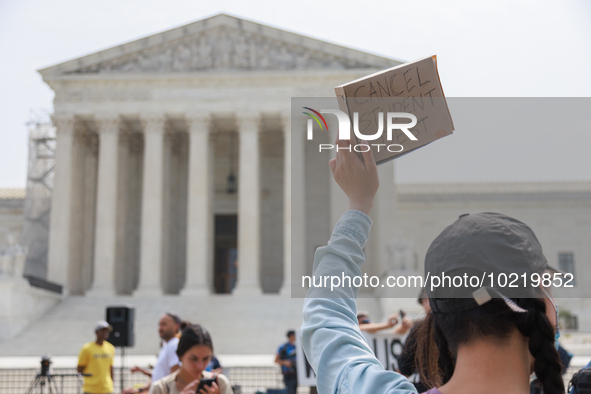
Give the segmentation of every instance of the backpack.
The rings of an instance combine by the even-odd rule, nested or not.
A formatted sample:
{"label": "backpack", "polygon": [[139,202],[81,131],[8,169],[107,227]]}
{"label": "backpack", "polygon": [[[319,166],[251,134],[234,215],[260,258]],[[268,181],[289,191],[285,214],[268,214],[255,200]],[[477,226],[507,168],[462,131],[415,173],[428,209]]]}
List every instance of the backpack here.
{"label": "backpack", "polygon": [[591,394],[591,367],[587,367],[589,368],[585,368],[574,374],[569,384],[567,392],[570,392],[573,388],[573,394]]}
{"label": "backpack", "polygon": [[297,373],[296,366],[296,358],[295,354],[289,355],[288,352],[287,348],[289,344],[289,342],[287,342],[281,347],[279,352],[281,361],[282,360],[289,360],[292,362],[292,366],[293,367],[289,368],[282,366],[281,368],[283,376],[284,375],[294,375]]}

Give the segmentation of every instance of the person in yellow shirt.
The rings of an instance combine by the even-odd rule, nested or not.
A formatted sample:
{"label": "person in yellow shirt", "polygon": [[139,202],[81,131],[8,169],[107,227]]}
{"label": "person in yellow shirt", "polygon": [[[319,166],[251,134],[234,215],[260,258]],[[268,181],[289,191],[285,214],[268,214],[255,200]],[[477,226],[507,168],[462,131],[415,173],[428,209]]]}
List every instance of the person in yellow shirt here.
{"label": "person in yellow shirt", "polygon": [[86,394],[109,394],[114,392],[113,377],[113,364],[115,353],[115,348],[107,340],[113,328],[105,321],[98,321],[95,327],[96,341],[86,343],[80,351],[77,369],[79,373],[89,374],[91,376],[85,376],[83,391]]}

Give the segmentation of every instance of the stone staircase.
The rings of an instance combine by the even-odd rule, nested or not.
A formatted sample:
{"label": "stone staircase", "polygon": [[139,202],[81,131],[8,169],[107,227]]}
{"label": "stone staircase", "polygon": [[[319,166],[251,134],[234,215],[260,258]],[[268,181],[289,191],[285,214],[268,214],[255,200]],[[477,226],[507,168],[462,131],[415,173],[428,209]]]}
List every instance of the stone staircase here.
{"label": "stone staircase", "polygon": [[[65,297],[59,304],[46,312],[14,338],[0,344],[0,357],[15,356],[40,356],[44,354],[55,356],[76,356],[83,344],[94,339],[93,327],[96,321],[105,319],[105,310],[107,306],[120,305],[130,305],[135,307],[135,346],[125,350],[128,355],[156,355],[159,349],[158,320],[167,311],[178,313],[183,319],[201,324],[210,331],[214,344],[215,354],[274,354],[278,346],[286,340],[285,335],[288,329],[299,329],[302,322],[303,299],[294,299],[279,295],[265,295],[256,296],[214,295],[192,297],[186,296],[175,296],[147,297],[125,296],[110,297],[74,296]],[[359,308],[367,310],[378,320],[381,316],[379,303],[374,299],[359,299]]]}
{"label": "stone staircase", "polygon": [[178,313],[183,319],[204,325],[211,333],[216,353],[233,354],[265,354],[274,353],[278,345],[284,341],[286,331],[290,328],[299,328],[302,320],[303,299],[293,299],[276,295],[244,297],[210,295],[202,297],[165,296],[159,297],[92,297],[72,296],[64,298],[62,302],[47,312],[13,339],[0,344],[0,356],[39,356],[46,353],[53,355],[76,355],[83,344],[94,339],[93,327],[96,321],[105,319],[105,310],[107,306],[128,304],[135,307],[135,346],[125,353],[139,355],[156,354],[159,348],[158,325],[159,316],[168,311]]}

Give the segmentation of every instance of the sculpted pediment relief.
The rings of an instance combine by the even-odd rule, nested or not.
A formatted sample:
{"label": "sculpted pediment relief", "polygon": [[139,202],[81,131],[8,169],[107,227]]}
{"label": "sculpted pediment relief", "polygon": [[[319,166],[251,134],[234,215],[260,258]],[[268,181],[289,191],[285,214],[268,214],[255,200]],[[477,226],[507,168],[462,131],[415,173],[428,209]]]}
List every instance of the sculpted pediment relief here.
{"label": "sculpted pediment relief", "polygon": [[220,26],[205,31],[151,47],[143,50],[79,69],[72,73],[144,73],[163,72],[168,73],[181,72],[239,70],[290,70],[367,68],[376,66],[329,54],[303,46],[285,42],[259,34],[226,26]]}

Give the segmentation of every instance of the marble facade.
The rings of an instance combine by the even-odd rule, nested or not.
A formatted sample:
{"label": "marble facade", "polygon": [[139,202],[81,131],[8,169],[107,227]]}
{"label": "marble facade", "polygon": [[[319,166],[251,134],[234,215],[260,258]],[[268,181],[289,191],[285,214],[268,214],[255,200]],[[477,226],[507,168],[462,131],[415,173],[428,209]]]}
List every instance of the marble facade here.
{"label": "marble facade", "polygon": [[[55,92],[53,121],[56,128],[57,146],[48,258],[47,280],[63,284],[69,294],[158,296],[164,294],[205,295],[217,292],[212,279],[214,267],[213,236],[215,215],[237,214],[238,280],[233,294],[259,295],[265,293],[289,294],[292,232],[291,202],[293,162],[303,175],[305,156],[291,157],[289,114],[291,96],[331,95],[336,85],[398,62],[224,15],[217,16],[40,70],[43,79]],[[224,145],[231,138],[236,146],[233,155],[238,191],[235,195],[225,192],[229,157]],[[328,189],[323,201],[343,199],[337,192]],[[331,223],[320,226],[324,232]],[[327,219],[337,221],[332,213]],[[301,235],[300,245],[307,241]]]}

